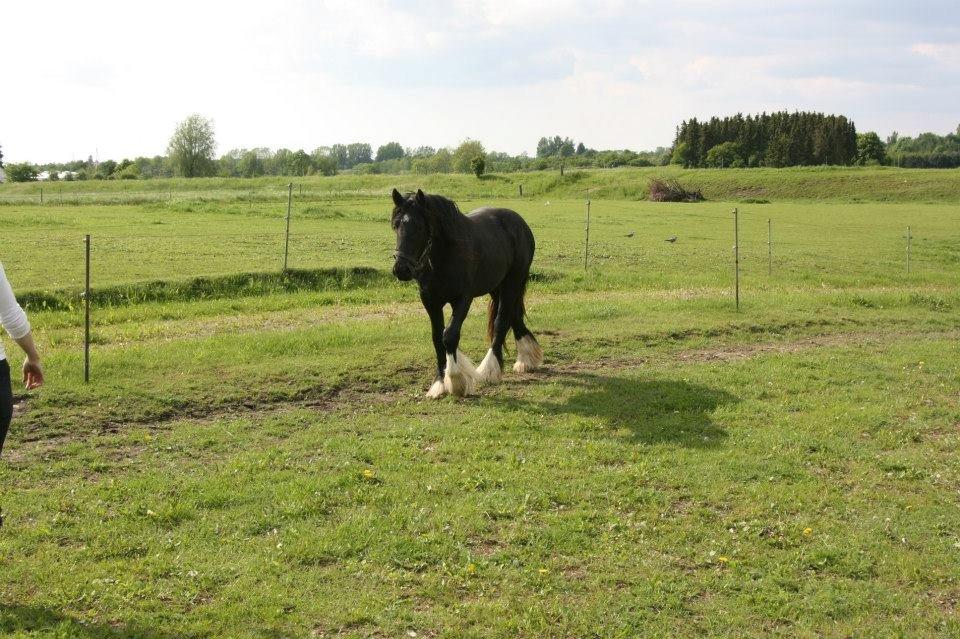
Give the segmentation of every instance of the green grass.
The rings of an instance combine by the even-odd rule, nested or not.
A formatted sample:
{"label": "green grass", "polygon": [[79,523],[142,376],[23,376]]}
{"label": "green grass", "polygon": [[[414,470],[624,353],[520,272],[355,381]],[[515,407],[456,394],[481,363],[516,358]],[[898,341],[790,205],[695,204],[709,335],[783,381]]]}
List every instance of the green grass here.
{"label": "green grass", "polygon": [[687,186],[702,190],[707,199],[728,201],[751,200],[792,200],[799,199],[886,202],[957,202],[960,197],[960,169],[933,170],[886,167],[801,167],[782,169],[686,169],[670,167],[568,170],[563,177],[554,171],[490,174],[478,179],[471,175],[451,174],[353,175],[295,177],[174,179],[2,184],[0,188],[0,205],[39,204],[42,189],[46,206],[104,203],[151,203],[185,201],[245,202],[286,201],[288,183],[294,183],[294,196],[311,199],[351,196],[386,198],[392,188],[425,190],[462,198],[516,198],[520,184],[528,198],[646,199],[650,177],[678,178]]}
{"label": "green grass", "polygon": [[[25,300],[46,360],[48,385],[24,399],[0,467],[0,501],[8,518],[0,532],[0,634],[16,637],[87,637],[526,636],[960,636],[960,510],[959,293],[960,231],[954,207],[942,202],[856,203],[847,200],[667,205],[593,197],[592,268],[582,271],[583,202],[560,198],[502,201],[527,216],[538,238],[537,274],[529,289],[530,323],[548,354],[545,371],[482,389],[474,399],[430,402],[421,397],[433,375],[428,325],[413,289],[388,278],[390,238],[385,200],[351,194],[296,203],[291,274],[279,275],[283,209],[274,202],[233,198],[96,206],[0,206],[0,257]],[[83,232],[95,235],[93,383],[82,384],[80,287]],[[743,308],[732,307],[732,207],[741,209]],[[463,348],[476,359],[483,355],[483,307],[478,301],[465,326]],[[774,219],[774,272],[766,274],[766,218]],[[905,274],[903,232],[913,227],[913,273]]]}

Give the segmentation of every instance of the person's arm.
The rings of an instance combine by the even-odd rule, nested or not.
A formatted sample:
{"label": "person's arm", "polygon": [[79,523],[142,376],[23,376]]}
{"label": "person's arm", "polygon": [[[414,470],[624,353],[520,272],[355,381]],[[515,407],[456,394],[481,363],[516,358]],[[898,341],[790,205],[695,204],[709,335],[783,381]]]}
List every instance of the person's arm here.
{"label": "person's arm", "polygon": [[40,357],[30,331],[26,335],[15,340],[27,356],[22,366],[23,378],[23,383],[28,390],[32,390],[39,387],[43,384],[44,379]]}
{"label": "person's arm", "polygon": [[39,387],[43,382],[43,375],[39,355],[32,337],[31,328],[25,313],[16,300],[1,264],[0,267],[0,322],[9,334],[25,353],[27,357],[23,365],[23,380],[28,390]]}

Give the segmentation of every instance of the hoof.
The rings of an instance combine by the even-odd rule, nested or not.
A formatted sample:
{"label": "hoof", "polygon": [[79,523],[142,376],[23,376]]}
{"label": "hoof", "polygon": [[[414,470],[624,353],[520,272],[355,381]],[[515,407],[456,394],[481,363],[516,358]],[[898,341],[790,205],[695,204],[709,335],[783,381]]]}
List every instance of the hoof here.
{"label": "hoof", "polygon": [[534,337],[529,334],[517,341],[517,360],[512,369],[518,373],[526,373],[535,371],[541,367],[543,363],[543,353],[542,349]]}
{"label": "hoof", "polygon": [[443,397],[446,393],[446,391],[443,380],[437,379],[431,386],[427,392],[425,397],[432,399],[439,399]]}
{"label": "hoof", "polygon": [[477,381],[481,383],[497,383],[501,381],[502,377],[502,372],[500,364],[495,355],[492,349],[490,349],[476,371]]}
{"label": "hoof", "polygon": [[455,360],[451,354],[447,355],[445,375],[443,379],[445,390],[450,394],[456,397],[463,397],[474,393],[476,380],[474,366],[468,357],[458,350]]}

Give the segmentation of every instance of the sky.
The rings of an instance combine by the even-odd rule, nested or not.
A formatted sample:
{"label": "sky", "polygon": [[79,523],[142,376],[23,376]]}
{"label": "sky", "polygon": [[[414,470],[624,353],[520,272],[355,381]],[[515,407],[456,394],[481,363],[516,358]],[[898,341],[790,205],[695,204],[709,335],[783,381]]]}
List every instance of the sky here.
{"label": "sky", "polygon": [[788,109],[841,113],[853,118],[859,131],[908,134],[956,131],[960,118],[960,1],[699,1],[447,0],[190,1],[136,2],[42,0],[0,4],[0,38],[5,61],[0,76],[0,144],[6,162],[51,162],[94,157],[101,160],[164,154],[175,125],[194,112],[213,120],[220,155],[231,149],[262,146],[312,149],[334,143],[399,141],[403,146],[455,146],[466,138],[479,139],[488,150],[533,154],[539,137],[561,135],[592,147],[641,150],[671,145],[676,125],[684,119]]}

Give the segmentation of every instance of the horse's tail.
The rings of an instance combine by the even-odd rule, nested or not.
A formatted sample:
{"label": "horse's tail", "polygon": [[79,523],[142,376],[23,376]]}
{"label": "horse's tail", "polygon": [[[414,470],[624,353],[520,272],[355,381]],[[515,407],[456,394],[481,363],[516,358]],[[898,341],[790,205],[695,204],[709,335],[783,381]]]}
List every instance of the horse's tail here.
{"label": "horse's tail", "polygon": [[487,332],[488,340],[491,344],[494,340],[495,328],[495,320],[498,309],[498,305],[494,298],[491,296],[488,306],[488,315]]}

